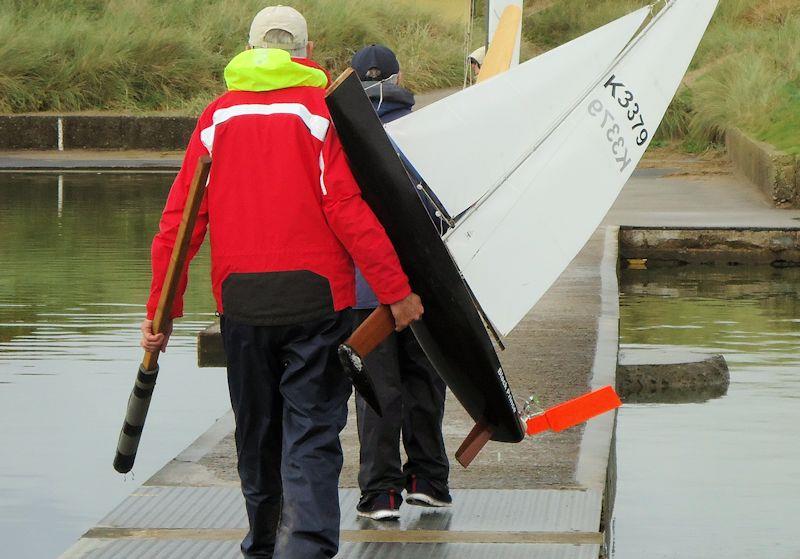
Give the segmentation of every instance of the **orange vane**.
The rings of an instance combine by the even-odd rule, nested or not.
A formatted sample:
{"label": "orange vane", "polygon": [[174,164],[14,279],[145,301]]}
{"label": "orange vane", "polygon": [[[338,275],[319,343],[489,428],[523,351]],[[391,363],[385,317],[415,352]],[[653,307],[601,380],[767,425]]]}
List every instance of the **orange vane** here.
{"label": "orange vane", "polygon": [[527,435],[534,435],[547,430],[562,431],[572,427],[604,413],[620,407],[622,403],[612,386],[607,386],[550,408],[543,413],[530,418],[526,420],[526,429]]}

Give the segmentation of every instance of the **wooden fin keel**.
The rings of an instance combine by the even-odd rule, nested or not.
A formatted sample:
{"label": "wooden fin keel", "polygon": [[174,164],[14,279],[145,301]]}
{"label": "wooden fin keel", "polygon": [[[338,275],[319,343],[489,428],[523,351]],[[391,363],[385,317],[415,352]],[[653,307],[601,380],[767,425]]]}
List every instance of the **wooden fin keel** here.
{"label": "wooden fin keel", "polygon": [[491,438],[493,434],[493,430],[484,419],[481,419],[473,428],[464,440],[455,455],[457,461],[466,469]]}

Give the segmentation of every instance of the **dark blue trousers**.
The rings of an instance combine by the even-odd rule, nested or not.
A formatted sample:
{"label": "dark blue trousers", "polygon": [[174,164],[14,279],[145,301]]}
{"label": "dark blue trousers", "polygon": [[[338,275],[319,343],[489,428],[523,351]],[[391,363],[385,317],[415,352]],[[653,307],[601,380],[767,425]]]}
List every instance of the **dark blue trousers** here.
{"label": "dark blue trousers", "polygon": [[301,559],[331,558],[338,552],[340,516],[338,494],[338,482],[343,460],[339,434],[345,426],[351,386],[341,370],[335,350],[353,328],[349,310],[322,320],[288,326],[257,326],[240,324],[222,316],[221,326],[227,359],[229,389],[236,422],[235,435],[240,479],[248,516],[250,529],[241,546],[244,556],[250,558]]}
{"label": "dark blue trousers", "polygon": [[[412,475],[427,479],[439,492],[448,492],[449,465],[442,433],[446,391],[446,385],[433,368],[410,329],[393,334],[363,359],[365,367],[369,370],[384,412],[383,418],[378,417],[360,396],[356,396],[357,423],[360,442],[360,467],[358,479],[362,494],[369,495],[395,490],[398,494],[406,487]],[[373,311],[357,309],[354,314],[356,328]],[[399,447],[401,435],[408,460],[402,465]]]}

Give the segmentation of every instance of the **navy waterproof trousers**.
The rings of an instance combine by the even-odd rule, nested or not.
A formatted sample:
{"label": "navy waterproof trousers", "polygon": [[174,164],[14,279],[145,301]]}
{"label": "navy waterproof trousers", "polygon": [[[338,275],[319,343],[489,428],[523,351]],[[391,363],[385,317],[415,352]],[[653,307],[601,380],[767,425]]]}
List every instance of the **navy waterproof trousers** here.
{"label": "navy waterproof trousers", "polygon": [[[357,423],[360,442],[360,467],[358,480],[362,495],[371,495],[393,490],[399,494],[407,486],[412,475],[426,479],[439,492],[448,493],[449,464],[442,433],[446,388],[444,381],[436,373],[410,329],[394,333],[364,358],[365,367],[370,371],[384,412],[383,418],[379,417],[360,396],[356,396]],[[354,313],[355,328],[369,316],[371,309],[356,309]],[[401,435],[408,460],[402,465],[399,446]]]}
{"label": "navy waterproof trousers", "polygon": [[334,557],[338,550],[340,516],[338,494],[338,482],[343,460],[339,434],[345,426],[351,386],[341,370],[336,353],[338,345],[352,330],[351,311],[343,311],[322,320],[288,326],[255,326],[238,323],[222,316],[221,327],[227,360],[229,389],[236,422],[235,434],[239,472],[250,528],[240,548],[246,558],[318,559]]}

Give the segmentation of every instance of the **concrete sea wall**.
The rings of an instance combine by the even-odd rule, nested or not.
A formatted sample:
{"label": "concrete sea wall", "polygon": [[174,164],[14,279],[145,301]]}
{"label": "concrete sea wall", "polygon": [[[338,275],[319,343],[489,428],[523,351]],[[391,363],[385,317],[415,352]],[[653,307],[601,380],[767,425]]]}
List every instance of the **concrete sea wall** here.
{"label": "concrete sea wall", "polygon": [[772,200],[776,207],[789,207],[796,208],[800,207],[800,196],[798,180],[800,173],[800,161],[797,157],[778,150],[768,144],[755,140],[736,128],[726,130],[725,141],[729,155],[736,169],[762,190]]}
{"label": "concrete sea wall", "polygon": [[0,150],[64,150],[77,149],[100,150],[179,150],[185,148],[196,123],[196,118],[183,116],[78,115],[36,115],[0,115]]}

